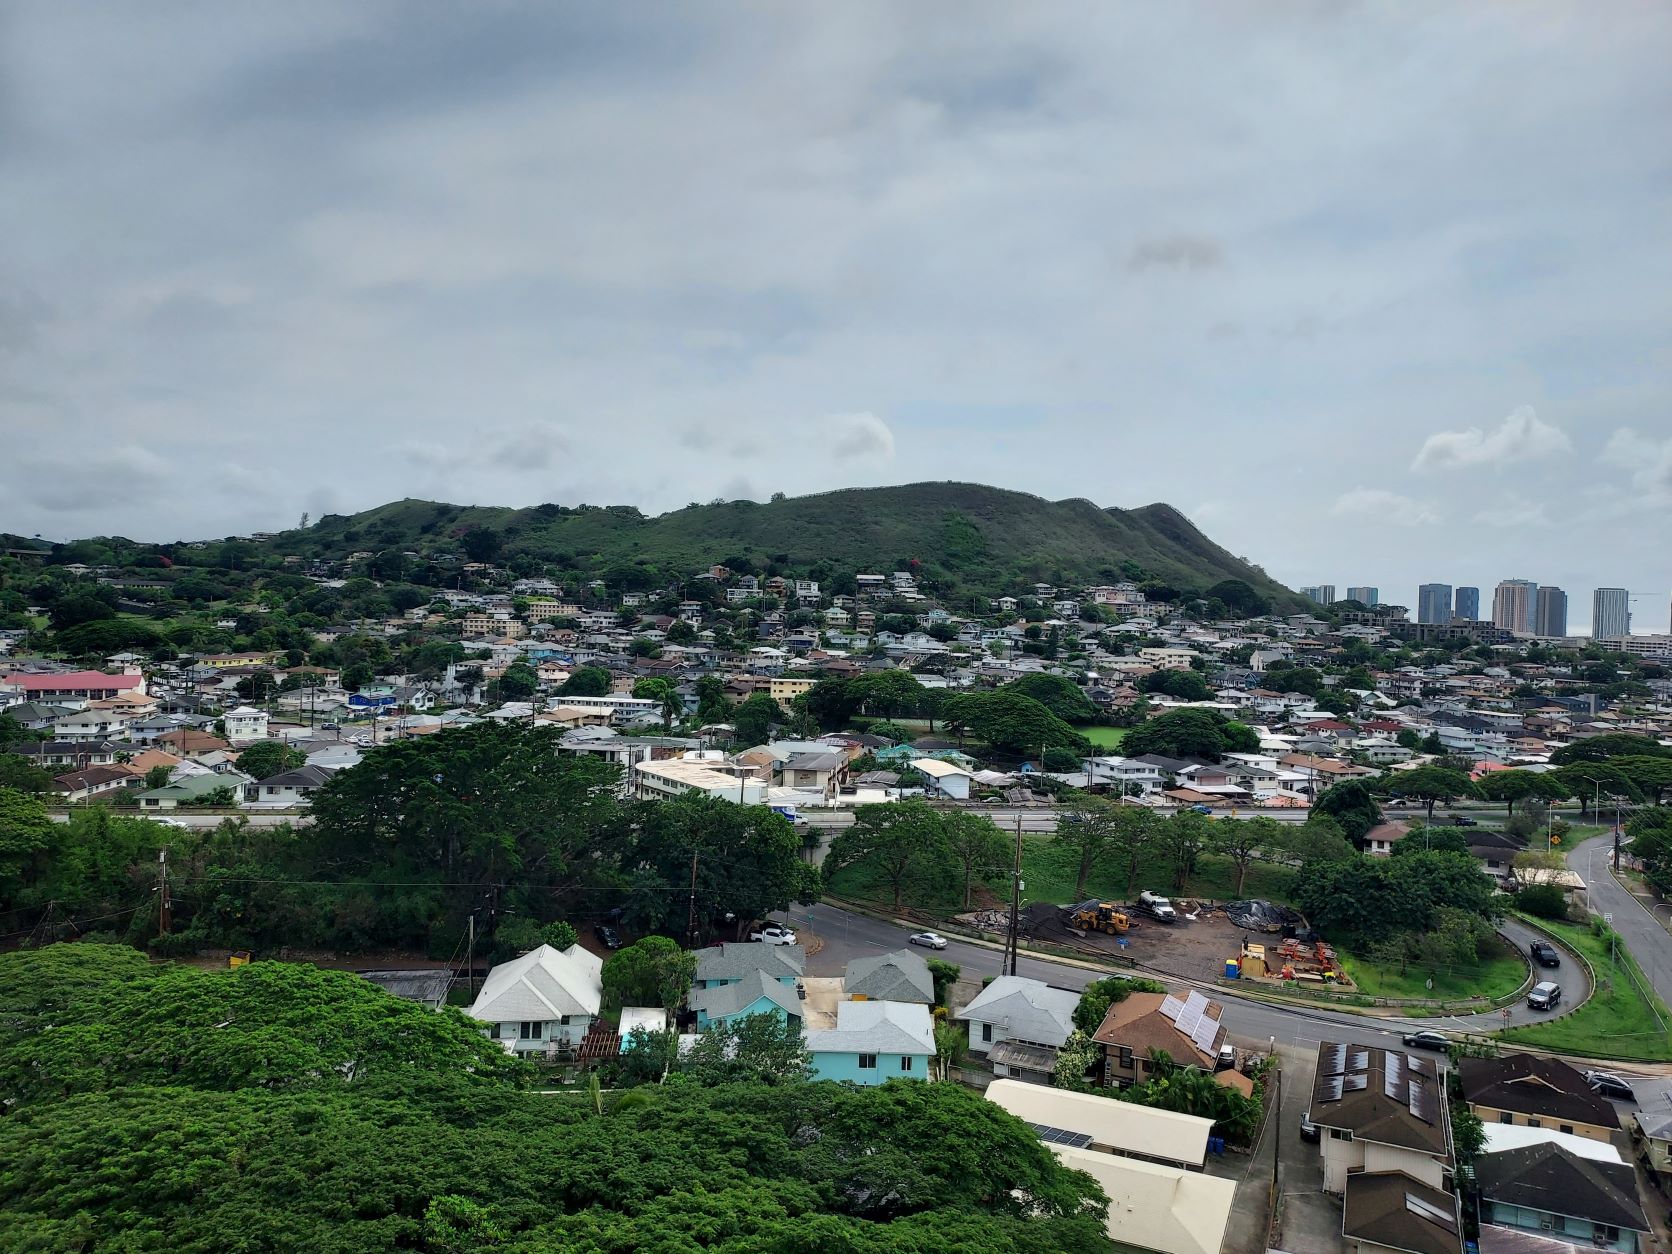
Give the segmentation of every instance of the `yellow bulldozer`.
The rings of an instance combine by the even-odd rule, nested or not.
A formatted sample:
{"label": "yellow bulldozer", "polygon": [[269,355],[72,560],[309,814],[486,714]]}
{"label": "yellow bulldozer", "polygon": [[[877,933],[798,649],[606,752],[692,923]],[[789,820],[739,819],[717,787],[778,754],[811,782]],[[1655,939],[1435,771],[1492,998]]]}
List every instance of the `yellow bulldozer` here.
{"label": "yellow bulldozer", "polygon": [[1092,900],[1069,907],[1066,913],[1065,923],[1068,928],[1084,931],[1098,931],[1116,935],[1123,934],[1129,930],[1130,921],[1127,915],[1111,903]]}

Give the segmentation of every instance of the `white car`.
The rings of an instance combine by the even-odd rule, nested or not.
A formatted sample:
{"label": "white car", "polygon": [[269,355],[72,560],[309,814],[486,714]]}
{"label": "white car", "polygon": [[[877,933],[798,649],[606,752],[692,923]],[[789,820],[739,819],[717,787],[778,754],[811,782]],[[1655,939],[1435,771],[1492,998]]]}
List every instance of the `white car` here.
{"label": "white car", "polygon": [[750,932],[748,939],[774,945],[793,945],[797,943],[796,933],[783,925],[776,923],[768,923]]}
{"label": "white car", "polygon": [[933,931],[923,931],[909,936],[908,943],[914,945],[919,945],[937,950],[943,950],[947,948],[948,942],[946,938]]}

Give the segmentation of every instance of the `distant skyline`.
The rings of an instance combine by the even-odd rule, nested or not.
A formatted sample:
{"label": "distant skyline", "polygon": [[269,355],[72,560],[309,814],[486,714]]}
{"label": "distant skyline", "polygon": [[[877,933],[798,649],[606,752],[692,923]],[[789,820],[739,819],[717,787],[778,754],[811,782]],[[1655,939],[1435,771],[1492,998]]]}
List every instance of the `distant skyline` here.
{"label": "distant skyline", "polygon": [[1652,594],[1635,605],[1637,630],[1665,630],[1672,573],[1662,551],[1672,500],[1672,83],[1668,6],[1565,3],[1245,6],[924,4],[596,6],[561,2],[413,7],[384,0],[225,5],[17,2],[0,9],[0,163],[0,531],[168,539],[249,533],[414,495],[464,504],[633,504],[656,514],[689,502],[949,478],[1126,508],[1164,500],[1288,586],[1370,584],[1408,604],[1423,581],[1491,587],[1511,573],[1568,589],[1575,619],[1605,583]]}

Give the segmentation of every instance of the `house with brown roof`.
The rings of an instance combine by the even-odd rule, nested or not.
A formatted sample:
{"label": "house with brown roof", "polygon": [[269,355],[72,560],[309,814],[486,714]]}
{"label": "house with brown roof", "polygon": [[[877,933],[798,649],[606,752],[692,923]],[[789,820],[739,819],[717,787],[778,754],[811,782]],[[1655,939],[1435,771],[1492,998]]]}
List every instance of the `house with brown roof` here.
{"label": "house with brown roof", "polygon": [[1151,1053],[1164,1053],[1176,1065],[1212,1072],[1227,1031],[1219,1022],[1224,1007],[1194,991],[1186,999],[1169,994],[1137,991],[1111,1006],[1092,1037],[1104,1049],[1103,1082],[1106,1087],[1126,1088],[1150,1079],[1156,1067]]}
{"label": "house with brown roof", "polygon": [[1487,1125],[1503,1124],[1555,1130],[1609,1143],[1621,1127],[1615,1106],[1592,1090],[1578,1070],[1559,1060],[1520,1052],[1493,1058],[1464,1058],[1459,1067],[1464,1098],[1472,1112]]}
{"label": "house with brown roof", "polygon": [[1344,1205],[1342,1233],[1352,1254],[1462,1254],[1462,1223],[1458,1196],[1396,1172],[1367,1172],[1354,1178]]}
{"label": "house with brown roof", "polygon": [[1324,1162],[1324,1191],[1345,1194],[1353,1181],[1369,1171],[1395,1171],[1436,1189],[1443,1188],[1452,1153],[1449,1114],[1438,1066],[1433,1059],[1390,1049],[1326,1041],[1319,1045],[1316,1077],[1309,1110],[1310,1121],[1320,1129],[1320,1149]]}

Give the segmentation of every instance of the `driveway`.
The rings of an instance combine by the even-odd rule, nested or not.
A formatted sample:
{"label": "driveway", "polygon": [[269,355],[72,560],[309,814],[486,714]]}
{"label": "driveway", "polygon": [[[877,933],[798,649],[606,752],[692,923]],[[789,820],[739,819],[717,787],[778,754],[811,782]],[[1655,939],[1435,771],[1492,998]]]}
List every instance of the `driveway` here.
{"label": "driveway", "polygon": [[1613,837],[1608,833],[1583,842],[1567,854],[1567,865],[1586,883],[1591,909],[1600,914],[1612,916],[1612,927],[1623,939],[1644,974],[1663,1002],[1672,1005],[1672,937],[1644,904],[1617,881],[1611,871]]}

